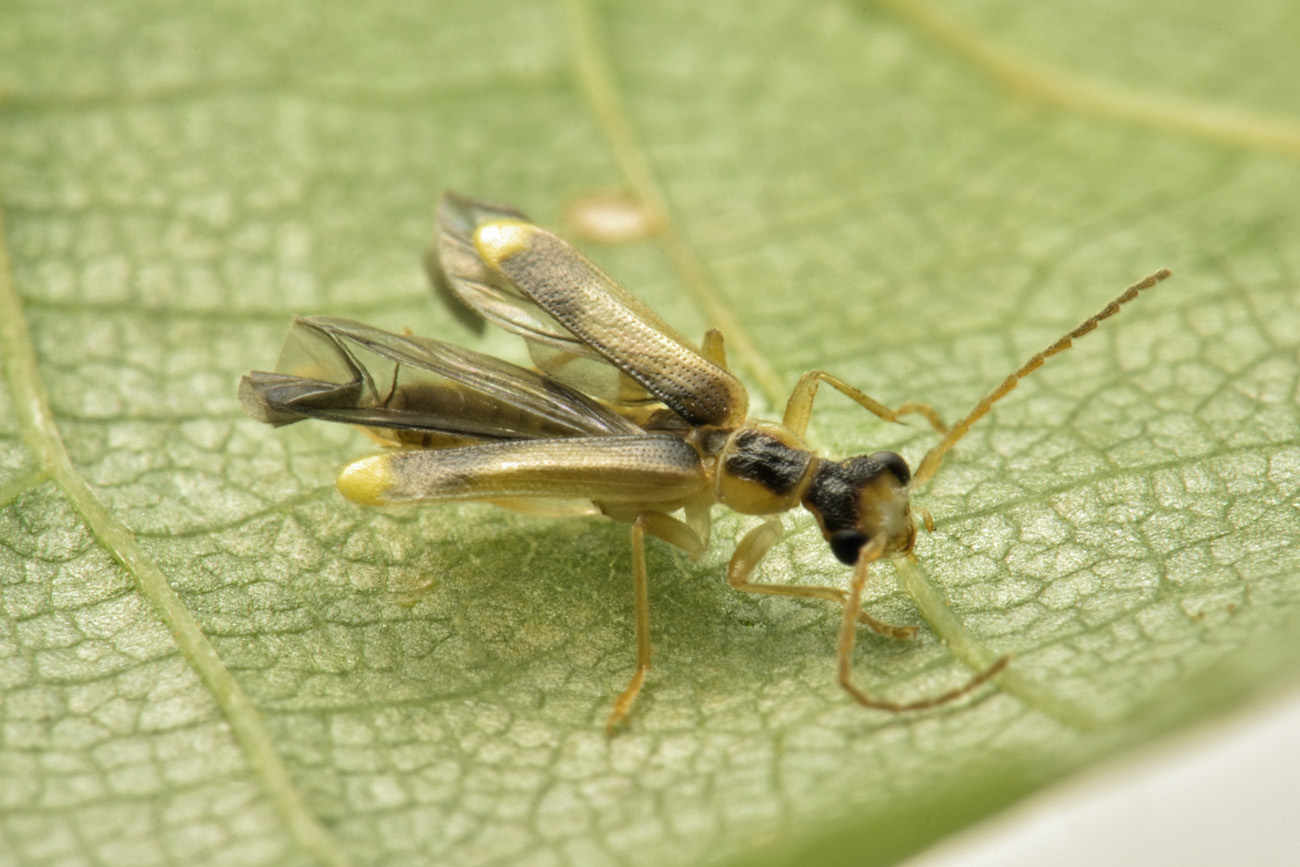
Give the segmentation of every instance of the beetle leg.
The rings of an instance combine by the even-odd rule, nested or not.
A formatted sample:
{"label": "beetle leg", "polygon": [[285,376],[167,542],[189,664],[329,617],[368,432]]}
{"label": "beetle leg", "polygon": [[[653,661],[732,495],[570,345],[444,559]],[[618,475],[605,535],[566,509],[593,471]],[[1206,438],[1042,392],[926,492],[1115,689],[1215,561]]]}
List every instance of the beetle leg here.
{"label": "beetle leg", "polygon": [[924,416],[938,433],[945,434],[948,428],[933,409],[927,404],[909,401],[894,409],[887,407],[865,393],[835,376],[822,370],[812,370],[803,374],[793,390],[787,404],[783,419],[783,425],[800,437],[805,434],[812,413],[813,405],[820,383],[824,381],[884,421],[897,422],[900,416],[908,414],[918,414]]}
{"label": "beetle leg", "polygon": [[[727,581],[735,589],[750,593],[793,597],[822,599],[846,606],[850,596],[838,588],[815,585],[788,585],[749,582],[749,577],[762,559],[783,533],[782,522],[777,518],[772,518],[748,532],[736,547],[727,569]],[[917,628],[913,626],[898,626],[880,621],[861,609],[859,604],[855,619],[880,634],[898,640],[906,640],[914,637]]]}
{"label": "beetle leg", "polygon": [[644,549],[644,540],[647,515],[640,515],[632,523],[632,550],[637,650],[636,670],[625,689],[616,701],[606,723],[607,733],[613,734],[626,718],[633,702],[641,690],[651,663],[651,652],[647,573]]}
{"label": "beetle leg", "polygon": [[729,370],[727,363],[723,333],[717,329],[708,329],[705,334],[700,353],[709,361],[725,370]]}
{"label": "beetle leg", "polygon": [[839,683],[860,704],[866,707],[898,713],[928,709],[954,700],[980,687],[1003,669],[1010,660],[1010,656],[1003,656],[963,685],[936,696],[911,702],[891,702],[871,697],[854,684],[852,678],[852,655],[856,639],[856,614],[860,611],[861,595],[869,573],[869,565],[880,558],[884,549],[884,536],[879,536],[862,548],[855,568],[842,623],[838,651]]}
{"label": "beetle leg", "polygon": [[625,507],[604,503],[598,505],[603,514],[615,521],[633,523],[640,522],[645,533],[660,539],[684,551],[693,562],[697,562],[707,550],[707,540],[701,538],[698,531],[689,523],[675,518],[663,512]]}
{"label": "beetle leg", "polygon": [[691,555],[692,562],[698,562],[710,543],[712,522],[711,515],[713,506],[716,502],[716,497],[711,487],[707,487],[684,499],[683,506],[683,520],[694,532],[701,545],[699,552]]}

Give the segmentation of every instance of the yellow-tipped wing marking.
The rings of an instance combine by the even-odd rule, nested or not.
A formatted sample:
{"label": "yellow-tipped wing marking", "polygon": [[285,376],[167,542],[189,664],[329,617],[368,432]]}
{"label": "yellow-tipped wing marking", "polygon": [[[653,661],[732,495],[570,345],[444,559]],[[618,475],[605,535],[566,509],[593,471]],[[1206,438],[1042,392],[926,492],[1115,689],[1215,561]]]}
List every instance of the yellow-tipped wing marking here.
{"label": "yellow-tipped wing marking", "polygon": [[738,379],[706,357],[649,308],[561,238],[504,209],[496,218],[487,206],[447,194],[439,209],[440,279],[466,303],[492,321],[529,339],[539,366],[552,377],[603,398],[626,403],[608,384],[598,386],[588,361],[597,358],[621,372],[692,425],[736,426],[746,420],[747,393]]}
{"label": "yellow-tipped wing marking", "polygon": [[343,468],[337,485],[346,498],[367,505],[381,506],[405,503],[537,498],[590,500],[602,503],[634,503],[647,509],[660,508],[671,510],[707,483],[699,456],[689,444],[674,436],[582,438],[494,443],[447,450],[407,449],[366,457]]}

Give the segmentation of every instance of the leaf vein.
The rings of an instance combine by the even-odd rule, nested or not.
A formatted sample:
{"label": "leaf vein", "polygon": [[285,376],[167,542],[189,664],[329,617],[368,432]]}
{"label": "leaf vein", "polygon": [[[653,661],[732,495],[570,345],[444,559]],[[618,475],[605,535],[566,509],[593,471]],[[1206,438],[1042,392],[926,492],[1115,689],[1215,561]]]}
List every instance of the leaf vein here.
{"label": "leaf vein", "polygon": [[249,762],[251,769],[299,845],[330,865],[346,864],[342,849],[308,809],[253,702],[227,668],[159,566],[142,549],[130,529],[107,508],[73,464],[51,410],[10,261],[5,226],[0,213],[0,353],[24,438],[30,450],[38,457],[43,471],[55,482],[85,522],[89,530],[133,578],[140,592],[149,600],[216,701]]}

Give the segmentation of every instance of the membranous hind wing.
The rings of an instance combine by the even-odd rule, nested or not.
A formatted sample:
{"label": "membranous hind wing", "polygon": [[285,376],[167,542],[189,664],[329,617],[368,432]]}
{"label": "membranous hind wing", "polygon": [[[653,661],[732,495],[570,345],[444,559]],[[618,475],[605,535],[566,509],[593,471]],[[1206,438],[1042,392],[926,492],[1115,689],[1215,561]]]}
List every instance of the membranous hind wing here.
{"label": "membranous hind wing", "polygon": [[312,418],[370,427],[381,437],[403,444],[444,447],[474,442],[552,438],[643,435],[642,429],[598,402],[541,374],[486,355],[431,339],[394,334],[350,320],[330,317],[295,318],[274,372],[255,371],[242,378],[239,394],[243,409],[255,419],[278,426]]}
{"label": "membranous hind wing", "polygon": [[525,214],[512,207],[465,199],[446,192],[440,199],[437,210],[437,232],[425,253],[425,266],[436,294],[461,323],[477,334],[483,333],[485,320],[532,340],[561,344],[572,343],[572,337],[548,315],[488,268],[479,258],[473,244],[473,229],[481,223],[504,219],[526,220]]}
{"label": "membranous hind wing", "polygon": [[577,338],[526,294],[486,263],[479,254],[473,237],[478,226],[500,221],[527,221],[525,214],[513,208],[464,198],[448,191],[438,203],[436,235],[426,255],[426,267],[438,295],[459,320],[480,332],[484,320],[525,338],[534,363],[548,375],[593,396],[621,406],[641,406],[658,400]]}
{"label": "membranous hind wing", "polygon": [[710,360],[644,304],[559,237],[536,226],[517,211],[470,200],[448,193],[439,202],[434,281],[489,321],[526,338],[537,366],[550,377],[612,403],[629,406],[650,401],[661,402],[692,425],[736,426],[745,420],[748,396],[739,380]]}

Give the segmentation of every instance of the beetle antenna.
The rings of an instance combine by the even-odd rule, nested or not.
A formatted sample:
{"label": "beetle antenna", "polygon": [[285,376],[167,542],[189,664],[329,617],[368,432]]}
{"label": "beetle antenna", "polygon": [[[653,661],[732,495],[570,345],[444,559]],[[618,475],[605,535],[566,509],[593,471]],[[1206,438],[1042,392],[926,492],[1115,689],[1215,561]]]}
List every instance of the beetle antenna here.
{"label": "beetle antenna", "polygon": [[978,403],[967,416],[952,426],[943,439],[926,454],[914,473],[909,488],[913,489],[933,477],[941,465],[944,455],[969,432],[972,426],[987,414],[995,403],[1012,391],[1020,381],[1043,365],[1046,359],[1072,347],[1073,341],[1095,330],[1102,321],[1116,314],[1123,305],[1135,299],[1141,292],[1154,286],[1172,275],[1170,269],[1161,269],[1132,285],[1098,312],[1044,350],[1036,354]]}

